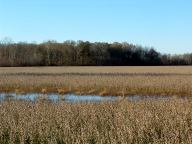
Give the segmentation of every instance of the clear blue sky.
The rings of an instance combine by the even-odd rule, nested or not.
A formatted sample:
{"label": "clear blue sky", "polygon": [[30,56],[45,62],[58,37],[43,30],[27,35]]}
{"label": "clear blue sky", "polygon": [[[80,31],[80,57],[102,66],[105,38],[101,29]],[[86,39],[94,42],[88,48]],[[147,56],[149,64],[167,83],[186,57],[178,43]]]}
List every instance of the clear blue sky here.
{"label": "clear blue sky", "polygon": [[30,42],[35,41],[40,42],[51,39],[61,42],[65,40],[77,40],[100,41],[112,42],[116,41],[120,42],[127,41],[127,42],[144,46],[153,46],[157,50],[163,53],[172,53],[170,54],[192,52],[192,0],[0,0],[0,39],[7,36],[12,38],[15,42],[22,41],[26,41]]}

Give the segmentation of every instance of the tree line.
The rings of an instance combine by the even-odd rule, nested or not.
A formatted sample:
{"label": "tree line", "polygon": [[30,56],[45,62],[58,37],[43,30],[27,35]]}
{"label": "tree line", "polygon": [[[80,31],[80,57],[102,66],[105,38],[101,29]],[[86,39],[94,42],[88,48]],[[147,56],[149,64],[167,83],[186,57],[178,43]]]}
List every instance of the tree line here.
{"label": "tree line", "polygon": [[126,42],[122,43],[114,42],[115,43],[97,42],[94,43],[86,41],[66,41],[62,43],[59,43],[55,41],[49,41],[38,44],[32,43],[26,43],[22,42],[18,43],[14,43],[0,42],[0,66],[145,66],[168,65],[192,65],[192,54],[176,55],[162,54],[158,52],[153,48],[147,48],[127,43]]}

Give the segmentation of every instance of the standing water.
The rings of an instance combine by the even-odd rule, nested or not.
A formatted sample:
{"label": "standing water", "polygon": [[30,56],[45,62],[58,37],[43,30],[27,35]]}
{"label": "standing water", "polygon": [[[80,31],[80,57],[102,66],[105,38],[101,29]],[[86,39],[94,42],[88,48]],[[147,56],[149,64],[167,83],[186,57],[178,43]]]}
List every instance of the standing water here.
{"label": "standing water", "polygon": [[[30,101],[35,102],[39,100],[45,100],[53,102],[58,102],[62,101],[71,102],[93,102],[110,101],[116,101],[120,99],[122,99],[122,97],[112,96],[108,96],[90,95],[79,95],[71,94],[61,95],[54,93],[47,94],[35,93],[18,94],[14,93],[0,93],[0,102],[11,100],[19,101],[17,100]],[[126,99],[131,101],[148,100],[167,100],[171,98],[170,96],[128,96],[123,99]]]}

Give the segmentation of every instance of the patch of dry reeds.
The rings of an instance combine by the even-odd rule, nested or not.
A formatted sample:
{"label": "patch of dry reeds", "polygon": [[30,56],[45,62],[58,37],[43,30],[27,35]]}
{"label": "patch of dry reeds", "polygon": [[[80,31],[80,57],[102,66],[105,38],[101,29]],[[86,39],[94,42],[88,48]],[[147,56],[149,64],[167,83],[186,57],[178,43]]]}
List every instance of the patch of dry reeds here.
{"label": "patch of dry reeds", "polygon": [[180,66],[176,67],[47,67],[39,68],[35,67],[27,68],[0,68],[0,91],[7,92],[40,92],[45,93],[54,92],[62,94],[69,93],[85,94],[116,95],[166,95],[173,96],[171,95],[184,96],[192,96],[192,66],[185,66],[179,67]]}
{"label": "patch of dry reeds", "polygon": [[94,103],[70,103],[62,102],[57,104],[46,102],[42,102],[40,101],[36,103],[16,101],[14,102],[6,102],[0,103],[0,144],[14,144],[25,143],[29,144],[34,143],[34,144],[47,143],[56,143],[60,144],[65,143],[108,143],[113,143],[115,144],[120,143],[124,144],[129,143],[181,143],[189,144],[192,143],[192,101],[189,100],[173,99],[169,101],[146,101],[132,102],[126,101]]}

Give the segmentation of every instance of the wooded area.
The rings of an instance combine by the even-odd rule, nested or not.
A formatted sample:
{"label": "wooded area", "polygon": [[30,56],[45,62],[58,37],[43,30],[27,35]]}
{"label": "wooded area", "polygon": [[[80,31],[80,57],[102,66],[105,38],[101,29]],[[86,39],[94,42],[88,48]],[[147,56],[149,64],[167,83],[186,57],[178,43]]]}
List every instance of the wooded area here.
{"label": "wooded area", "polygon": [[147,65],[145,66],[164,65],[192,65],[192,54],[176,55],[162,54],[158,52],[152,48],[144,48],[144,47],[126,43],[119,43],[117,42],[113,43],[97,42],[93,43],[86,41],[87,42],[81,41],[66,41],[62,43],[59,43],[55,41],[48,41],[40,44],[30,43],[5,43],[1,42],[0,47],[0,66],[119,66],[117,65],[124,66],[136,66],[140,65],[142,66]]}

